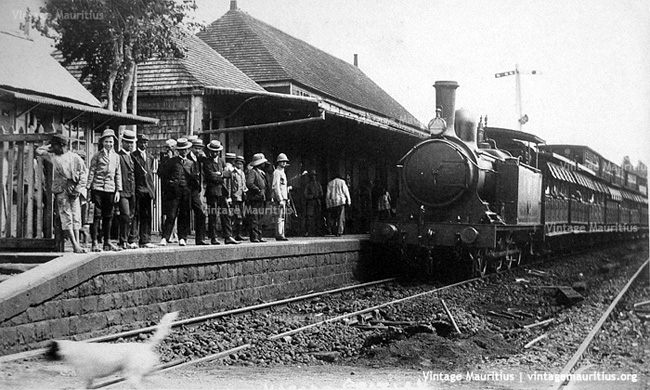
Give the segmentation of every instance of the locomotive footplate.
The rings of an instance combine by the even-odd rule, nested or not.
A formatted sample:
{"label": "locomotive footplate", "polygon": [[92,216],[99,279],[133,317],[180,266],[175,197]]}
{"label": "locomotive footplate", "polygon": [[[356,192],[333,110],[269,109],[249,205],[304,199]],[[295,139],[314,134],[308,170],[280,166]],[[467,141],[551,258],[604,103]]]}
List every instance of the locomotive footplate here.
{"label": "locomotive footplate", "polygon": [[495,224],[490,225],[486,224],[459,224],[445,223],[427,224],[419,227],[417,223],[407,224],[399,224],[399,231],[404,244],[430,247],[439,246],[453,247],[459,244],[472,248],[497,248],[497,239],[505,233],[509,233],[524,240],[532,233],[540,229],[540,226],[518,226]]}

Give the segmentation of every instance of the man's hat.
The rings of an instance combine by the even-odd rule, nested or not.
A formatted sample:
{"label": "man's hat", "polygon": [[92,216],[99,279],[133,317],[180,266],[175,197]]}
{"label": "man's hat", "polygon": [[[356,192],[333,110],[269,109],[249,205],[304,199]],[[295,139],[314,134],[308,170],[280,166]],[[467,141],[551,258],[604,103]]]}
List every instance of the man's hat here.
{"label": "man's hat", "polygon": [[114,130],[110,129],[105,129],[107,130],[104,130],[99,140],[100,143],[104,141],[102,140],[107,137],[113,137],[116,142],[118,140],[115,134]]}
{"label": "man's hat", "polygon": [[235,153],[227,153],[226,152],[225,157],[227,160],[230,159],[234,160],[237,157]]}
{"label": "man's hat", "polygon": [[317,175],[317,171],[315,170],[311,170],[310,173],[310,175],[315,176]]}
{"label": "man's hat", "polygon": [[179,138],[176,142],[176,149],[179,150],[189,149],[192,145],[191,146],[191,142],[189,142],[187,138]]}
{"label": "man's hat", "polygon": [[280,153],[277,157],[276,162],[287,162],[288,164],[289,160],[285,153]]}
{"label": "man's hat", "polygon": [[140,141],[149,141],[149,137],[146,134],[140,133],[137,136],[137,140]]}
{"label": "man's hat", "polygon": [[223,150],[223,147],[220,141],[218,140],[212,140],[207,146],[208,150],[217,152]]}
{"label": "man's hat", "polygon": [[190,141],[192,145],[193,146],[202,147],[204,146],[203,142],[204,141],[198,138],[195,138]]}
{"label": "man's hat", "polygon": [[177,141],[173,139],[169,139],[165,141],[165,144],[170,148],[175,148],[177,144]]}
{"label": "man's hat", "polygon": [[136,140],[136,136],[135,132],[131,130],[125,129],[122,133],[122,140],[128,142],[133,142]]}
{"label": "man's hat", "polygon": [[256,153],[258,154],[254,154],[252,159],[249,165],[252,167],[255,167],[261,164],[268,162],[263,153]]}
{"label": "man's hat", "polygon": [[188,141],[192,142],[193,140],[198,139],[198,135],[190,135],[188,136],[187,137]]}
{"label": "man's hat", "polygon": [[62,145],[64,146],[68,144],[68,139],[65,135],[58,133],[54,133],[56,134],[53,134],[50,140],[50,144],[57,144]]}
{"label": "man's hat", "polygon": [[245,160],[243,156],[238,155],[237,157],[236,155],[236,162],[240,162],[245,163]]}

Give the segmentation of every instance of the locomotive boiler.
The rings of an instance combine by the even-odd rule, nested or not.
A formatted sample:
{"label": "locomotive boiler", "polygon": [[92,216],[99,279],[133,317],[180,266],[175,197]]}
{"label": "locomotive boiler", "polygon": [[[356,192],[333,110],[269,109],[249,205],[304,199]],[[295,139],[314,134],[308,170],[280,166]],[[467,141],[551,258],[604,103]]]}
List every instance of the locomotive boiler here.
{"label": "locomotive boiler", "polygon": [[458,84],[453,81],[439,81],[435,83],[437,104],[436,117],[429,124],[430,137],[414,146],[398,163],[400,183],[400,192],[396,216],[393,220],[374,222],[371,232],[371,241],[376,244],[386,244],[400,248],[403,258],[410,260],[416,259],[425,264],[434,264],[435,249],[447,249],[454,253],[458,265],[469,265],[474,274],[484,274],[491,268],[510,267],[519,263],[524,252],[530,250],[541,229],[542,187],[542,175],[540,170],[528,164],[528,160],[501,149],[484,137],[482,121],[478,121],[466,110],[455,110],[455,94]]}

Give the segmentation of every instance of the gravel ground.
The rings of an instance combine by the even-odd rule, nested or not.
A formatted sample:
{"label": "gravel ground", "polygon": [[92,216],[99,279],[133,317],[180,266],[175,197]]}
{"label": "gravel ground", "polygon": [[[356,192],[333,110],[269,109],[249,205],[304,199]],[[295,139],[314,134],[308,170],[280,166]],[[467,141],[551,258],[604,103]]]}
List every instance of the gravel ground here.
{"label": "gravel ground", "polygon": [[[188,383],[181,388],[231,388],[206,385],[219,372],[249,372],[252,376],[267,374],[272,379],[255,381],[251,388],[271,388],[268,383],[282,383],[310,389],[310,379],[328,377],[327,372],[339,372],[317,388],[336,387],[349,377],[342,375],[351,365],[368,377],[388,381],[396,386],[411,379],[429,388],[462,388],[537,388],[554,380],[540,377],[544,373],[558,373],[629,277],[648,256],[647,246],[629,244],[522,267],[507,275],[496,275],[471,285],[443,291],[380,310],[359,320],[359,327],[345,325],[339,322],[323,325],[274,341],[264,340],[270,335],[294,329],[311,322],[426,290],[433,286],[394,284],[315,299],[273,311],[212,321],[192,327],[177,328],[161,347],[163,360],[199,357],[249,343],[256,346],[233,354],[223,360],[197,367],[159,374],[165,381],[153,383],[182,383],[187,373]],[[649,326],[630,310],[633,303],[648,299],[647,279],[622,303],[614,321],[607,325],[580,365],[595,363],[605,373],[637,374],[635,385],[650,387],[650,378],[647,363],[650,359]],[[582,293],[585,299],[573,304],[564,304],[556,289],[544,286],[573,286]],[[441,303],[441,298],[446,302],[462,334],[455,334]],[[28,362],[32,373],[47,372],[40,361]],[[522,326],[553,318],[553,324],[527,329]],[[541,336],[545,336],[528,349],[523,345]],[[613,382],[621,388],[633,388],[632,383]],[[361,382],[343,382],[355,389]],[[281,382],[280,371],[290,373]],[[409,326],[389,325],[409,321]]]}

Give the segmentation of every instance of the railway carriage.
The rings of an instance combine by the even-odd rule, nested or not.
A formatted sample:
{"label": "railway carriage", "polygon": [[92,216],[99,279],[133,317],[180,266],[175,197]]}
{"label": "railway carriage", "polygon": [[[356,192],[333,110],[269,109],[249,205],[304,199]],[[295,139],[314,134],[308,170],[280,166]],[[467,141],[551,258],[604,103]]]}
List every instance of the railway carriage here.
{"label": "railway carriage", "polygon": [[437,116],[429,124],[431,137],[417,144],[399,161],[400,193],[396,215],[391,221],[374,221],[371,231],[371,242],[382,247],[398,249],[402,261],[424,266],[429,273],[451,266],[446,263],[435,265],[443,252],[453,254],[453,266],[466,265],[477,275],[518,265],[526,255],[598,241],[647,235],[647,187],[638,184],[643,178],[626,174],[588,148],[572,145],[547,145],[538,137],[515,130],[487,127],[483,120],[475,121],[467,111],[454,109],[456,81],[436,81]]}

